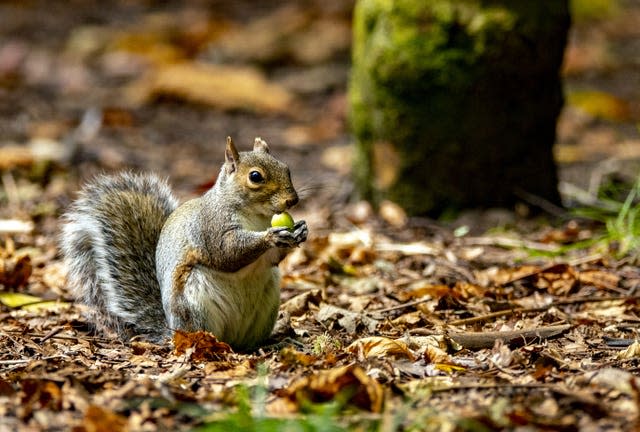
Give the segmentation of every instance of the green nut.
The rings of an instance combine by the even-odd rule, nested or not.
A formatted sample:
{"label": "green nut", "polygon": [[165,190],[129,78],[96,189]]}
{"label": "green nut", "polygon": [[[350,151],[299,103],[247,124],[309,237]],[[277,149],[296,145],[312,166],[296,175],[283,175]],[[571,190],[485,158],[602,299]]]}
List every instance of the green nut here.
{"label": "green nut", "polygon": [[290,214],[286,212],[284,212],[277,214],[273,215],[271,222],[271,227],[284,227],[288,228],[288,230],[292,231],[294,227],[294,221]]}

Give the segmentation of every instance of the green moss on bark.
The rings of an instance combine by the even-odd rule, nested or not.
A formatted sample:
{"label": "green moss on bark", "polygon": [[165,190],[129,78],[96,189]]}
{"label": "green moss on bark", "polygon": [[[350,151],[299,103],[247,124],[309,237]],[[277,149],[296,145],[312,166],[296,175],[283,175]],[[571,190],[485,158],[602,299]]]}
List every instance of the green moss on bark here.
{"label": "green moss on bark", "polygon": [[[413,214],[437,214],[445,209],[510,205],[515,201],[518,191],[525,191],[558,203],[557,179],[551,151],[555,136],[555,122],[563,102],[559,73],[569,22],[567,2],[558,0],[542,2],[423,0],[359,0],[356,5],[354,21],[353,67],[350,86],[351,124],[357,142],[354,172],[357,186],[362,196],[375,202],[390,199],[401,204]],[[379,165],[389,161],[376,161],[374,156],[376,143],[390,144],[398,156],[394,181],[378,186]]]}

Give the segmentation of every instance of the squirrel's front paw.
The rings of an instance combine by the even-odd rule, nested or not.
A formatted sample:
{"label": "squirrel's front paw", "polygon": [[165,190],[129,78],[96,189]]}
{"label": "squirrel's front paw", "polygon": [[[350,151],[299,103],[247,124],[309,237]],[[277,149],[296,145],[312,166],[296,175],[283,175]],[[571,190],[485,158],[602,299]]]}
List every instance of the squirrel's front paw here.
{"label": "squirrel's front paw", "polygon": [[269,229],[268,234],[275,247],[283,248],[296,247],[307,239],[308,229],[305,220],[296,222],[292,231],[285,227],[273,227]]}
{"label": "squirrel's front paw", "polygon": [[299,220],[294,224],[293,233],[292,233],[297,245],[307,240],[308,232],[307,223],[303,220]]}

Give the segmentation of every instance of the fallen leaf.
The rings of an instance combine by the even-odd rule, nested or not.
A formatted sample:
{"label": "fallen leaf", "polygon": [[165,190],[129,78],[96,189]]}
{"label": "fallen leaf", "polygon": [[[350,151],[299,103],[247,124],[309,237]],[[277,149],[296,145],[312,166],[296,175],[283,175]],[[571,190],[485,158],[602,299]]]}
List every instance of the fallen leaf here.
{"label": "fallen leaf", "polygon": [[26,418],[30,417],[33,411],[37,411],[43,409],[50,409],[54,411],[58,411],[62,409],[62,392],[59,386],[53,381],[45,379],[26,379],[21,382],[22,397],[21,395],[21,406],[22,410],[21,417]]}
{"label": "fallen leaf", "polygon": [[232,352],[231,346],[224,342],[218,341],[216,337],[210,333],[205,331],[187,332],[180,330],[175,330],[173,339],[175,355],[181,355],[186,353],[188,349],[193,348],[190,358],[195,362],[219,361],[225,358],[227,354]]}
{"label": "fallen leaf", "polygon": [[107,48],[107,52],[114,52],[121,51],[136,55],[141,57],[153,64],[164,64],[176,62],[184,58],[185,54],[179,47],[171,43],[168,29],[137,29],[133,32],[123,32],[116,36]]}
{"label": "fallen leaf", "polygon": [[351,28],[349,20],[339,20],[334,17],[314,20],[306,30],[295,35],[296,37],[289,39],[292,53],[294,58],[304,64],[316,64],[328,61],[337,54],[348,51],[351,41]]}
{"label": "fallen leaf", "polygon": [[26,285],[32,273],[31,257],[27,254],[21,255],[4,259],[0,258],[0,283],[6,287],[20,287]]}
{"label": "fallen leaf", "polygon": [[441,364],[448,364],[452,363],[451,356],[444,351],[440,348],[432,345],[427,345],[423,353],[423,357],[426,363]]}
{"label": "fallen leaf", "polygon": [[38,297],[26,294],[14,292],[2,292],[0,295],[0,302],[6,306],[13,308],[19,308],[25,305],[42,301],[42,299]]}
{"label": "fallen leaf", "polygon": [[617,289],[621,277],[613,273],[599,270],[586,270],[578,272],[578,279],[581,283],[585,284],[589,284],[602,289]]}
{"label": "fallen leaf", "polygon": [[379,209],[379,213],[381,218],[392,226],[396,228],[400,228],[404,227],[407,223],[408,219],[407,215],[404,209],[397,204],[389,200],[385,200],[380,203]]}
{"label": "fallen leaf", "polygon": [[220,37],[215,46],[218,55],[225,59],[232,59],[237,61],[266,63],[287,56],[289,49],[289,39],[306,26],[312,18],[311,14],[303,7],[294,3],[283,6],[268,14],[250,21],[247,25],[232,29]]}
{"label": "fallen leaf", "polygon": [[389,356],[396,357],[406,357],[411,361],[415,361],[415,357],[404,342],[383,337],[373,336],[375,337],[367,337],[358,339],[347,347],[347,350],[355,354],[361,353],[365,357],[385,357]]}
{"label": "fallen leaf", "polygon": [[6,397],[10,397],[14,395],[16,391],[11,383],[1,378],[0,379],[0,396]]}
{"label": "fallen leaf", "polygon": [[629,106],[627,102],[613,95],[599,91],[586,90],[584,91],[577,91],[569,92],[567,96],[568,104],[579,108],[591,115],[596,117],[614,121],[628,121],[631,117]]}
{"label": "fallen leaf", "polygon": [[413,312],[405,313],[396,318],[391,321],[394,326],[414,327],[423,321],[422,312],[418,311]]}
{"label": "fallen leaf", "polygon": [[624,350],[618,353],[617,358],[622,360],[626,360],[640,357],[640,342],[636,341],[630,345]]}
{"label": "fallen leaf", "polygon": [[280,306],[280,310],[288,313],[292,316],[299,316],[308,311],[310,303],[317,304],[321,301],[321,290],[317,289],[311,289],[313,290],[306,291],[293,297],[285,302]]}
{"label": "fallen leaf", "polygon": [[171,97],[194,103],[202,104],[223,110],[247,110],[262,113],[270,113],[291,114],[295,112],[293,96],[283,87],[270,82],[256,68],[188,62],[161,66],[134,82],[126,91],[125,96],[130,102],[139,105],[160,97]]}
{"label": "fallen leaf", "polygon": [[69,303],[58,300],[48,300],[46,301],[40,301],[32,304],[28,304],[21,306],[21,309],[29,311],[43,311],[48,310],[53,311],[69,306]]}
{"label": "fallen leaf", "polygon": [[315,356],[309,355],[296,350],[290,347],[284,347],[280,352],[280,358],[282,362],[286,365],[293,366],[298,365],[305,366],[309,366],[316,362],[319,359]]}
{"label": "fallen leaf", "polygon": [[585,378],[592,392],[595,392],[598,387],[617,391],[627,395],[634,395],[634,387],[638,387],[640,384],[640,379],[628,371],[618,368],[606,367],[595,371],[585,373]]}
{"label": "fallen leaf", "polygon": [[428,297],[434,299],[439,299],[452,292],[449,286],[441,284],[433,284],[422,281],[418,281],[408,287],[408,289],[400,291],[397,294],[398,299],[402,301],[406,301]]}
{"label": "fallen leaf", "polygon": [[527,265],[518,267],[506,268],[490,267],[477,273],[476,277],[484,282],[483,285],[495,284],[496,285],[506,285],[513,282],[530,276],[538,273],[542,270],[539,266]]}
{"label": "fallen leaf", "polygon": [[369,332],[374,332],[377,326],[378,321],[364,314],[351,312],[351,311],[327,304],[322,304],[317,314],[317,320],[320,322],[335,321],[349,333],[354,334],[356,331],[359,324],[363,324]]}
{"label": "fallen leaf", "polygon": [[451,374],[455,372],[461,372],[467,370],[466,368],[458,365],[447,363],[435,363],[434,366],[436,369],[441,371],[447,374]]}
{"label": "fallen leaf", "polygon": [[118,432],[127,430],[127,419],[124,417],[106,408],[94,405],[90,405],[87,409],[83,421],[83,427],[86,432]]}
{"label": "fallen leaf", "polygon": [[559,296],[568,295],[577,284],[577,274],[571,267],[565,264],[558,264],[545,269],[532,277],[535,286],[539,289],[544,289],[553,294]]}
{"label": "fallen leaf", "polygon": [[0,171],[8,170],[16,168],[30,167],[34,163],[35,159],[30,149],[26,146],[12,145],[7,145],[0,148]]}
{"label": "fallen leaf", "polygon": [[356,365],[350,365],[333,369],[317,372],[309,376],[298,379],[286,390],[286,395],[299,406],[309,402],[316,403],[328,402],[336,398],[344,398],[343,403],[376,413],[381,412],[383,401],[383,389],[377,380],[368,376],[363,368]]}

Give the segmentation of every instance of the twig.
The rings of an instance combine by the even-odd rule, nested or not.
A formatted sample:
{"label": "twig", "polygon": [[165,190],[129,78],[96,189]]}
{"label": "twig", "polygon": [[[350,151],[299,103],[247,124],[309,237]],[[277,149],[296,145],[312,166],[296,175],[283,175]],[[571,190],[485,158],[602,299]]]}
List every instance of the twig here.
{"label": "twig", "polygon": [[526,191],[520,188],[516,188],[514,191],[515,195],[522,199],[526,202],[539,208],[553,216],[561,218],[565,218],[567,215],[567,211],[563,208],[539,196]]}
{"label": "twig", "polygon": [[62,326],[58,326],[54,328],[48,333],[43,337],[41,338],[40,343],[41,344],[45,342],[47,340],[54,337],[65,328]]}
{"label": "twig", "polygon": [[32,232],[34,228],[34,223],[31,221],[25,221],[14,219],[8,219],[4,220],[0,220],[0,234],[27,234]]}
{"label": "twig", "polygon": [[544,326],[531,329],[491,332],[455,332],[449,333],[449,337],[459,344],[468,349],[475,349],[490,348],[494,346],[497,340],[501,340],[508,345],[514,344],[518,342],[521,343],[536,339],[548,339],[563,333],[571,328],[571,324],[560,324],[558,325]]}
{"label": "twig", "polygon": [[27,363],[32,360],[30,359],[21,359],[17,360],[0,360],[0,365],[15,365]]}
{"label": "twig", "polygon": [[455,332],[449,333],[449,337],[457,343],[468,349],[477,349],[490,348],[494,346],[496,340],[502,340],[507,344],[525,343],[532,340],[539,339],[546,339],[560,335],[572,327],[569,323],[558,325],[544,326],[533,329],[528,329],[508,331],[486,332]]}

